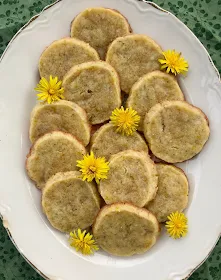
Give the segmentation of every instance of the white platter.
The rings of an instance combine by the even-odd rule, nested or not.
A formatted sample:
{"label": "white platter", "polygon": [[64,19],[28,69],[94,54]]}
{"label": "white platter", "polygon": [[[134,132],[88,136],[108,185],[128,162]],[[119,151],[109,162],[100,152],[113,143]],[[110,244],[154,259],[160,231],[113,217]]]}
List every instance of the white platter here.
{"label": "white platter", "polygon": [[[221,193],[221,85],[219,75],[206,50],[190,30],[173,15],[148,2],[142,2],[135,0],[62,0],[49,7],[19,31],[10,43],[2,57],[0,65],[0,174],[2,182],[0,186],[0,212],[5,226],[13,241],[21,253],[36,269],[45,279],[56,280],[90,279],[95,280],[115,280],[144,278],[154,280],[178,280],[187,278],[202,262],[208,255],[214,246],[221,232],[221,205],[220,201]],[[52,229],[41,211],[40,202],[41,195],[26,176],[25,167],[25,159],[30,147],[28,136],[29,120],[30,113],[36,101],[34,88],[39,79],[37,67],[39,57],[44,48],[55,40],[69,35],[71,21],[78,13],[86,8],[100,6],[117,9],[127,17],[135,33],[147,34],[159,43],[163,49],[175,49],[181,51],[189,63],[190,69],[187,78],[180,78],[180,84],[188,101],[202,109],[207,115],[210,121],[211,137],[200,155],[180,166],[185,170],[190,182],[190,201],[186,213],[189,219],[189,233],[186,238],[176,241],[171,239],[163,232],[159,242],[146,254],[129,258],[119,258],[113,257],[103,252],[98,252],[95,256],[85,257],[77,253],[69,247],[66,236]]]}

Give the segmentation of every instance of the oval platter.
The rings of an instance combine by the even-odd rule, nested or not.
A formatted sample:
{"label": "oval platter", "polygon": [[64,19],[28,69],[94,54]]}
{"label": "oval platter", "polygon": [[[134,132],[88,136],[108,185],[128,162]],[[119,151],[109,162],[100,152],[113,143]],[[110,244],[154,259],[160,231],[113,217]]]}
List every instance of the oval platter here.
{"label": "oval platter", "polygon": [[[221,86],[219,74],[205,48],[189,29],[173,15],[150,2],[131,0],[61,0],[45,8],[43,12],[30,20],[14,37],[6,49],[1,59],[0,66],[0,75],[1,79],[0,88],[0,173],[2,180],[0,187],[0,211],[3,222],[12,240],[20,252],[31,265],[46,279],[54,280],[91,279],[101,280],[147,278],[153,280],[176,280],[187,279],[198,266],[204,261],[215,245],[220,235],[221,229],[221,205],[220,201],[221,193],[221,176],[220,172],[221,160]],[[188,60],[190,68],[187,77],[180,77],[179,82],[187,100],[204,111],[208,117],[210,123],[211,135],[209,141],[200,155],[180,165],[188,175],[190,186],[190,194],[189,205],[186,211],[189,221],[189,233],[186,238],[178,240],[170,239],[163,231],[157,244],[145,254],[128,258],[114,257],[100,251],[93,256],[85,257],[75,252],[68,244],[67,236],[52,229],[41,210],[41,195],[28,178],[25,171],[25,159],[30,147],[28,136],[29,121],[30,113],[36,101],[36,96],[33,89],[39,80],[39,76],[37,66],[39,57],[44,49],[55,40],[69,36],[71,22],[78,13],[87,8],[97,6],[108,7],[119,11],[128,18],[134,32],[149,35],[164,49],[175,49],[181,51],[184,57]]]}

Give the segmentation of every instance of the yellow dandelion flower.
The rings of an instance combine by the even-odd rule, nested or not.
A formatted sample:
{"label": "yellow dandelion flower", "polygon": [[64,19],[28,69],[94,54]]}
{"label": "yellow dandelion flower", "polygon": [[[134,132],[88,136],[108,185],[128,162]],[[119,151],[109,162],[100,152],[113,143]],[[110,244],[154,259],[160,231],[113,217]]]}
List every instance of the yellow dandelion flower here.
{"label": "yellow dandelion flower", "polygon": [[57,101],[61,99],[64,99],[63,92],[64,94],[64,88],[61,87],[62,83],[62,81],[58,81],[58,77],[54,77],[54,79],[50,74],[49,82],[46,78],[42,77],[39,83],[35,89],[38,92],[40,92],[36,95],[38,96],[38,100],[41,100],[42,102],[46,102],[49,104],[50,104],[55,101]]}
{"label": "yellow dandelion flower", "polygon": [[97,158],[95,157],[93,152],[92,151],[90,155],[85,155],[83,159],[84,160],[81,160],[77,161],[77,167],[79,167],[81,172],[82,172],[82,179],[91,182],[94,178],[97,184],[98,184],[101,179],[107,179],[107,174],[109,170],[109,162],[106,162],[104,157],[99,157]]}
{"label": "yellow dandelion flower", "polygon": [[163,51],[164,59],[159,59],[159,62],[162,64],[161,69],[162,70],[166,70],[167,73],[171,72],[172,73],[175,75],[180,74],[185,74],[188,70],[188,63],[181,55],[181,53],[179,53],[174,50],[168,50],[164,52]]}
{"label": "yellow dandelion flower", "polygon": [[172,212],[168,217],[167,216],[168,220],[166,223],[166,225],[167,231],[170,236],[171,237],[175,239],[186,236],[186,235],[188,231],[188,222],[187,218],[184,213],[177,212]]}
{"label": "yellow dandelion flower", "polygon": [[76,231],[70,233],[70,239],[69,237],[70,246],[74,247],[77,250],[75,251],[79,251],[83,254],[86,255],[90,255],[94,253],[94,251],[100,250],[99,249],[99,248],[96,244],[95,240],[93,239],[93,235],[89,233],[86,234],[86,230],[85,229],[82,233],[81,229],[78,229],[76,233]]}
{"label": "yellow dandelion flower", "polygon": [[112,124],[117,127],[117,130],[116,131],[128,136],[133,134],[137,129],[139,124],[140,118],[136,111],[131,108],[128,108],[124,109],[122,105],[121,108],[117,108],[113,111],[111,116],[110,119]]}

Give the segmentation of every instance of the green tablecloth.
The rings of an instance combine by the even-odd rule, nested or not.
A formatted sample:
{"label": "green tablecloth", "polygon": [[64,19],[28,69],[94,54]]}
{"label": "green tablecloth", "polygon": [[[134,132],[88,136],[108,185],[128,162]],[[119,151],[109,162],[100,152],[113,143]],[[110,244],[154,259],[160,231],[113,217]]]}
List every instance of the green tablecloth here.
{"label": "green tablecloth", "polygon": [[[201,41],[208,50],[215,64],[221,73],[221,0],[156,0],[155,2],[162,7],[172,12],[190,28]],[[47,5],[55,1],[51,0],[43,0],[39,1],[35,0],[0,0],[0,53],[1,55],[6,46],[18,29],[22,26],[34,15],[38,13]],[[0,280],[38,280],[42,279],[23,259],[9,239],[5,230],[0,221]],[[190,280],[221,280],[221,238],[207,261],[190,277]]]}

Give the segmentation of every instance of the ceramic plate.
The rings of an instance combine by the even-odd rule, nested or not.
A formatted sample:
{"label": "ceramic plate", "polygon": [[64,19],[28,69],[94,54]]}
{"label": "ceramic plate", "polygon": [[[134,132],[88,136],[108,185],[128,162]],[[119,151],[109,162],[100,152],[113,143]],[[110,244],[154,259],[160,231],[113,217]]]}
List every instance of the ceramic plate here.
{"label": "ceramic plate", "polygon": [[[188,28],[173,15],[148,2],[133,0],[62,0],[47,8],[38,16],[33,19],[16,34],[3,55],[0,65],[0,162],[0,175],[2,181],[0,185],[0,211],[4,224],[20,252],[46,279],[55,280],[91,279],[102,280],[115,280],[145,278],[153,280],[178,280],[187,278],[202,262],[208,255],[215,245],[221,231],[221,205],[220,201],[221,193],[221,85],[219,75],[204,47]],[[33,89],[39,80],[37,65],[41,52],[53,41],[69,35],[71,21],[80,12],[86,8],[100,6],[116,9],[127,17],[135,33],[147,34],[151,37],[165,49],[175,49],[181,51],[189,63],[190,69],[186,78],[180,78],[180,84],[187,100],[202,109],[208,115],[211,131],[211,137],[201,153],[195,158],[180,165],[188,175],[190,186],[190,194],[189,205],[186,213],[189,219],[189,233],[186,238],[178,240],[171,239],[163,231],[160,239],[154,247],[145,254],[128,258],[117,258],[100,251],[93,256],[85,257],[77,253],[68,245],[67,236],[54,230],[49,224],[42,212],[40,203],[41,194],[27,177],[25,170],[25,159],[30,147],[28,135],[30,113],[36,102],[36,96]]]}

